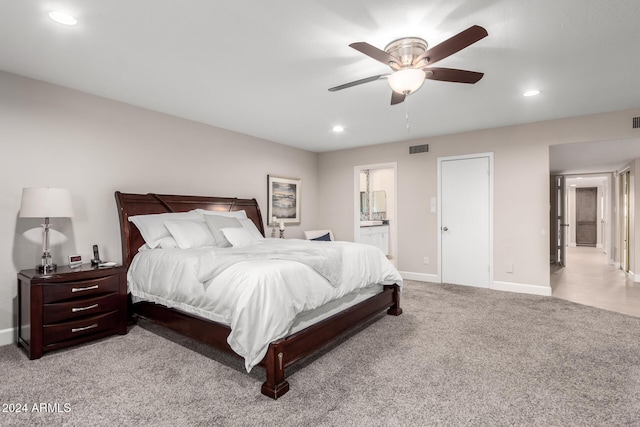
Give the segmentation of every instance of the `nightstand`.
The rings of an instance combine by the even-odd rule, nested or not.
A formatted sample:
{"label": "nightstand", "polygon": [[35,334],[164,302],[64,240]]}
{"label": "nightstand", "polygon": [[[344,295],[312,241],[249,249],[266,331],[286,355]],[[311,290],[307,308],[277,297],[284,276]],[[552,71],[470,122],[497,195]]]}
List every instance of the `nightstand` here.
{"label": "nightstand", "polygon": [[78,267],[59,266],[55,272],[45,274],[39,273],[34,269],[19,271],[18,276],[18,345],[24,347],[30,359],[40,358],[44,352],[62,348],[114,334],[127,334],[127,297],[126,268],[120,266],[105,268],[92,267],[89,263]]}

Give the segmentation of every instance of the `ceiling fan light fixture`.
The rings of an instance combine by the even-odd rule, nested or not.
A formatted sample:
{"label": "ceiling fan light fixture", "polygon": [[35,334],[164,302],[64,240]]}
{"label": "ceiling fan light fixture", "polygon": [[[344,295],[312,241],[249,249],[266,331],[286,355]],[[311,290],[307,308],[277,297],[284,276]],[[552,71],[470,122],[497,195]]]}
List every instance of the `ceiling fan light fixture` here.
{"label": "ceiling fan light fixture", "polygon": [[421,69],[406,68],[395,72],[388,77],[388,83],[393,91],[400,94],[408,95],[418,90],[422,85],[426,76],[425,72]]}

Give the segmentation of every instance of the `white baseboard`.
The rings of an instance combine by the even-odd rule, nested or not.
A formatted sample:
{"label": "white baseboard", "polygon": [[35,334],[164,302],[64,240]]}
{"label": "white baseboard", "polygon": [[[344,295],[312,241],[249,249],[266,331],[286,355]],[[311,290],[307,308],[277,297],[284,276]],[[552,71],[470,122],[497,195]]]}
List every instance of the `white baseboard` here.
{"label": "white baseboard", "polygon": [[11,344],[15,343],[16,332],[15,328],[7,328],[9,329],[0,330],[0,346]]}
{"label": "white baseboard", "polygon": [[[552,292],[551,287],[507,282],[494,281],[490,288],[490,289],[504,291],[545,296],[551,296]],[[433,274],[417,273],[402,271],[400,273],[403,279],[425,282],[436,283],[441,283],[440,276]]]}
{"label": "white baseboard", "polygon": [[634,273],[630,271],[628,272],[627,273],[627,277],[634,282],[640,282],[640,274],[634,274]]}
{"label": "white baseboard", "polygon": [[400,273],[403,279],[416,281],[436,283],[440,283],[441,281],[438,275],[421,273],[417,273],[400,271]]}
{"label": "white baseboard", "polygon": [[489,288],[496,290],[506,291],[519,293],[530,294],[545,296],[552,296],[552,291],[551,287],[544,286],[515,283],[508,282],[494,281],[492,286]]}

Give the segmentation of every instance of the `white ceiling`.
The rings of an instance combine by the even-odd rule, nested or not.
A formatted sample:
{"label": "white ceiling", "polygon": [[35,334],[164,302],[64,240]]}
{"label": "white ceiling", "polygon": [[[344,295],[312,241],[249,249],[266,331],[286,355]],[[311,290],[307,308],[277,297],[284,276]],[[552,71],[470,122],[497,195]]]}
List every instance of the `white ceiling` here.
{"label": "white ceiling", "polygon": [[555,145],[550,147],[550,172],[554,174],[578,174],[608,172],[616,171],[622,169],[632,159],[640,158],[640,139],[630,140],[600,141]]}
{"label": "white ceiling", "polygon": [[[115,0],[0,0],[0,69],[93,94],[312,151],[319,152],[484,128],[640,107],[640,24],[640,1],[636,0],[445,0],[308,0],[236,1]],[[426,39],[432,47],[474,24],[486,27],[489,36],[441,62],[437,66],[483,71],[486,76],[475,85],[429,81],[403,104],[389,106],[391,92],[384,79],[330,94],[329,87],[389,71],[386,66],[348,47],[351,42],[365,41],[382,49],[393,39],[410,35]],[[80,22],[74,27],[63,27],[46,17],[52,8],[72,12]],[[538,88],[543,94],[532,98],[521,97],[523,90]],[[346,130],[336,135],[330,129],[338,123]]]}

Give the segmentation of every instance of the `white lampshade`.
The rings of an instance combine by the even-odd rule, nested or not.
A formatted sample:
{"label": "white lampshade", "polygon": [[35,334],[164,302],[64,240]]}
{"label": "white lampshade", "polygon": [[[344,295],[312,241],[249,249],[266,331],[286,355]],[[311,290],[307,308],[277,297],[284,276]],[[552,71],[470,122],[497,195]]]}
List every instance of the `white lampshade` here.
{"label": "white lampshade", "polygon": [[424,71],[420,69],[403,69],[395,72],[390,76],[388,78],[388,82],[392,90],[397,93],[408,95],[418,90],[422,85],[425,79],[426,75]]}
{"label": "white lampshade", "polygon": [[28,218],[33,217],[45,218],[58,217],[73,217],[73,212],[70,191],[67,189],[43,187],[45,188],[24,188],[22,194],[22,199],[20,211],[20,217],[24,217]]}

